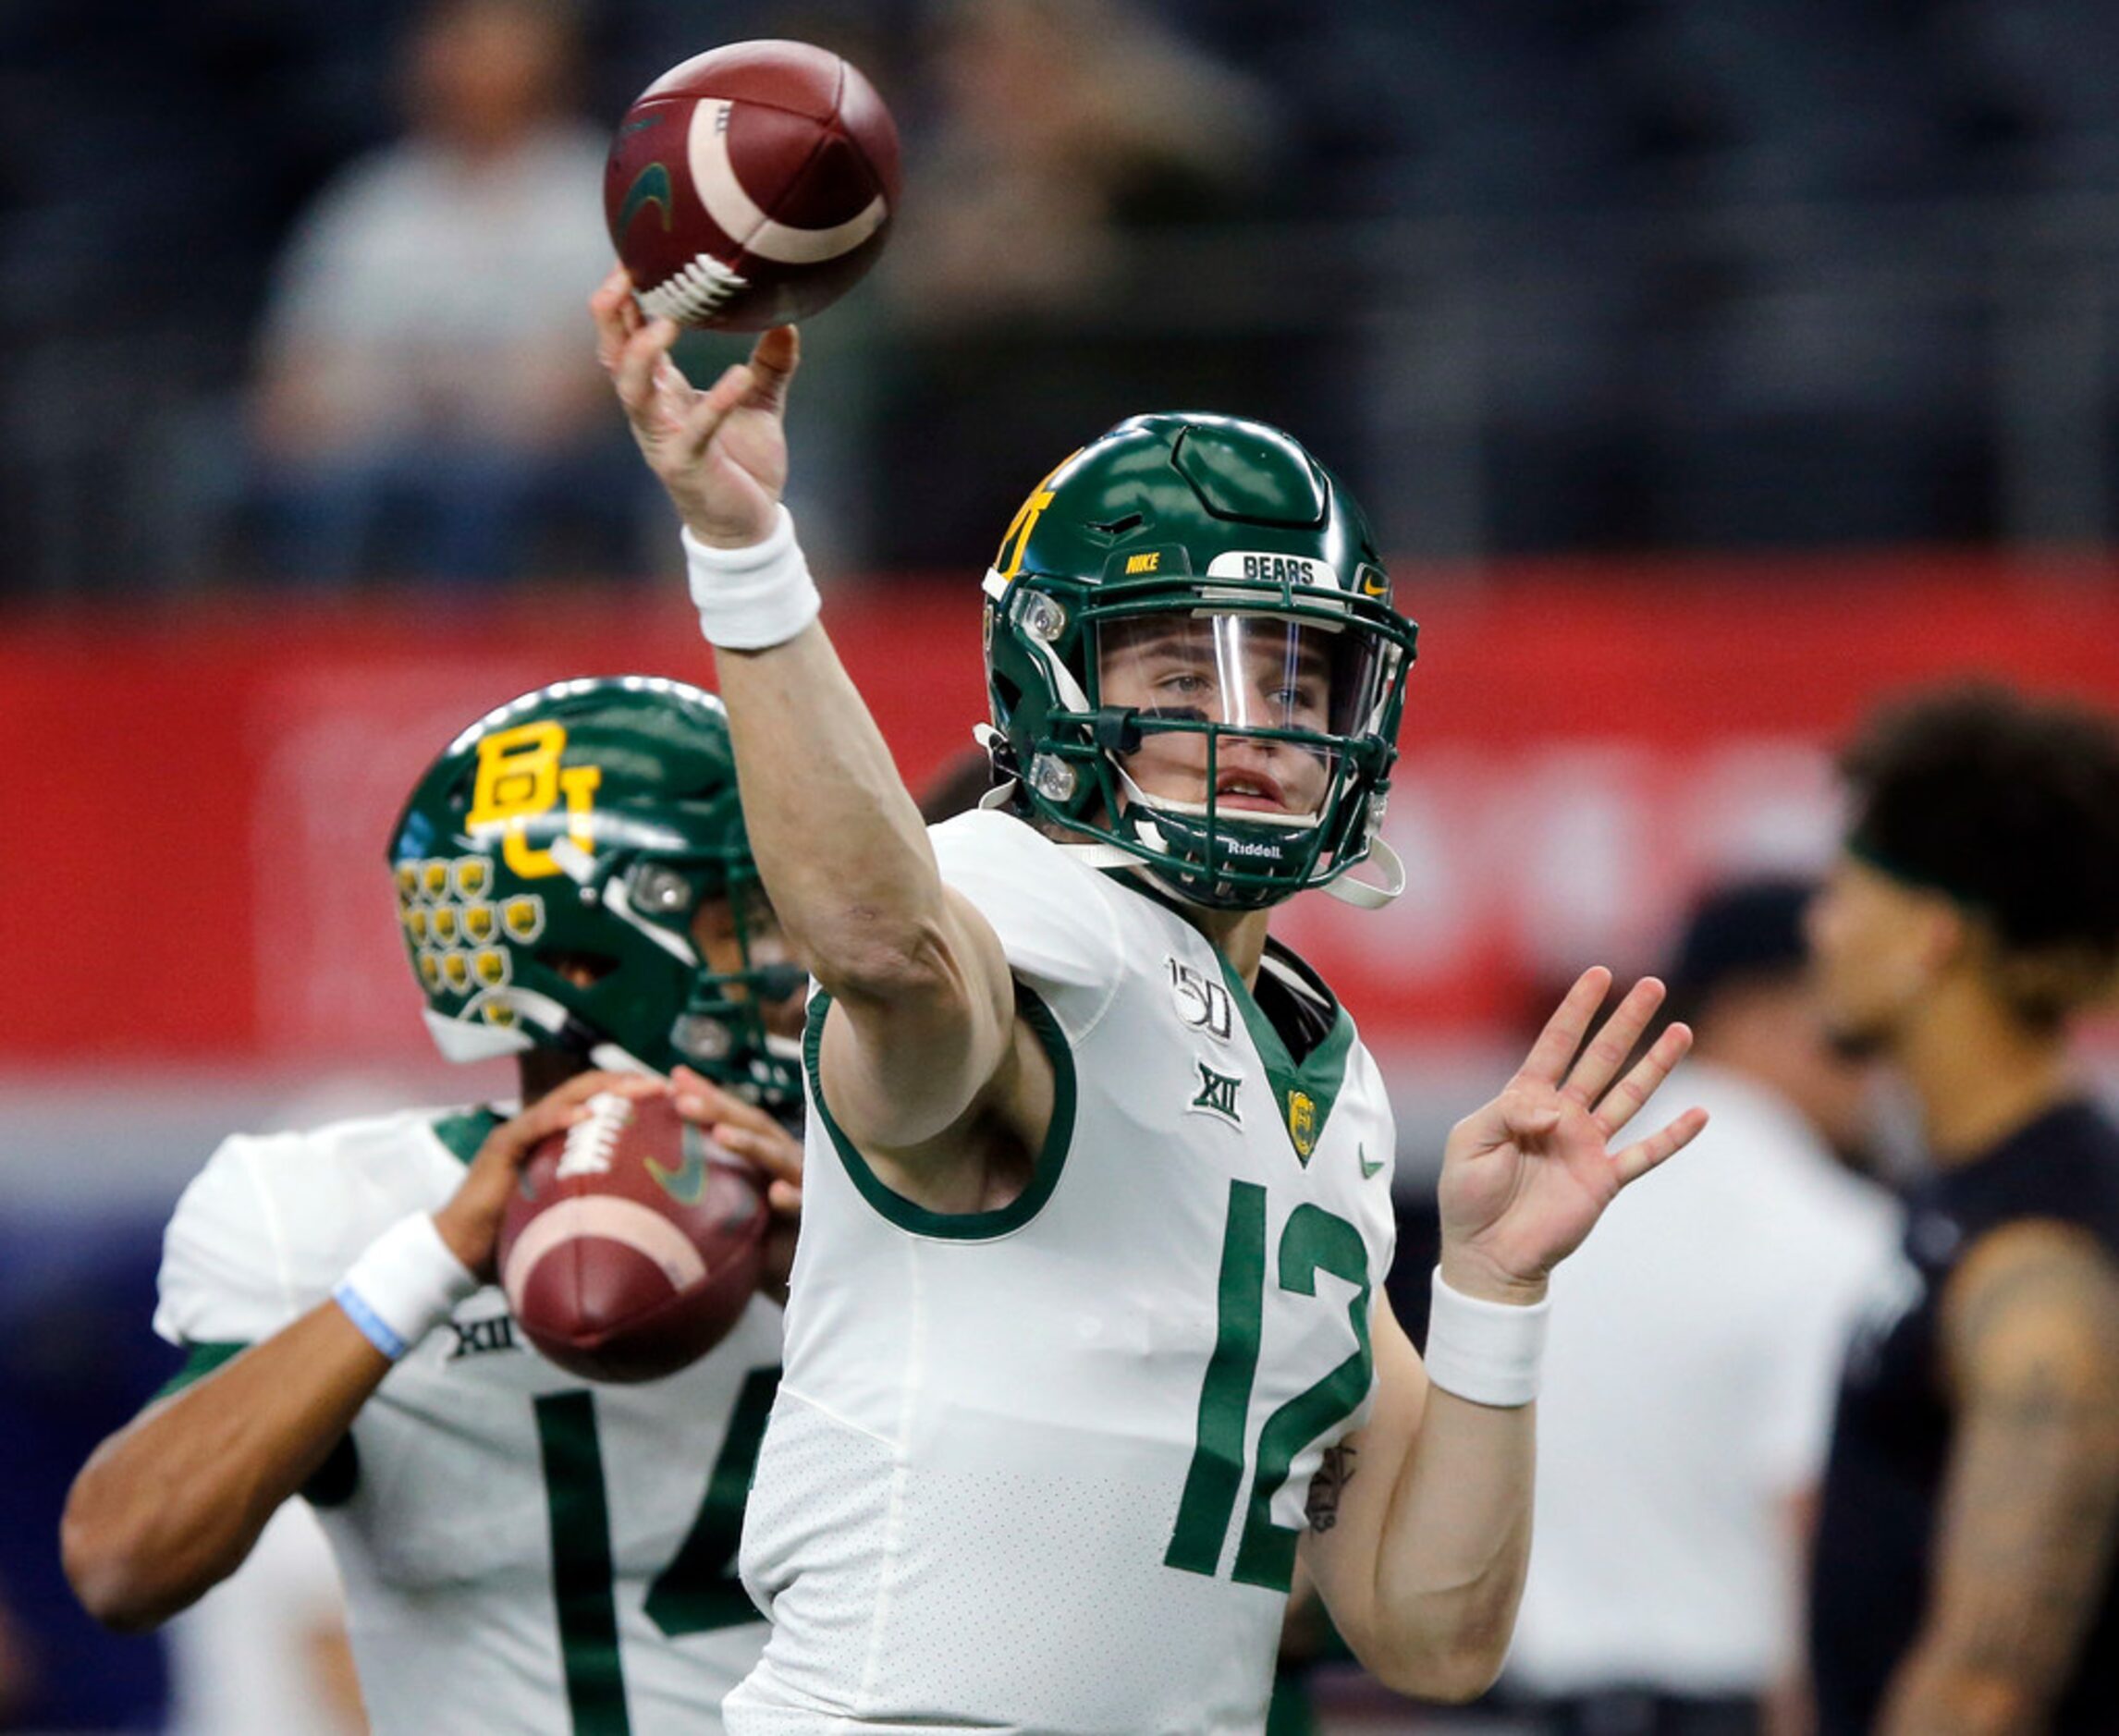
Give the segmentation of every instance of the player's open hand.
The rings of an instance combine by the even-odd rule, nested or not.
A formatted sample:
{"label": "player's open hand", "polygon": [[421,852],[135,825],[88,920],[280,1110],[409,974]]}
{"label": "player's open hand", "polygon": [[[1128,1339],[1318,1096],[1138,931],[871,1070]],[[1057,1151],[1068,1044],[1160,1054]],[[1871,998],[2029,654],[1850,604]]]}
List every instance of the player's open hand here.
{"label": "player's open hand", "polygon": [[784,1302],[802,1207],[802,1144],[766,1110],[720,1088],[690,1068],[679,1066],[671,1075],[675,1104],[681,1117],[701,1127],[729,1153],[753,1164],[767,1180],[767,1201],[774,1216],[767,1231],[761,1291]]}
{"label": "player's open hand", "polygon": [[435,1228],[457,1258],[477,1277],[490,1282],[495,1275],[495,1253],[502,1216],[522,1167],[543,1139],[569,1129],[586,1117],[588,1099],[605,1091],[642,1099],[661,1094],[670,1089],[663,1080],[638,1074],[590,1071],[570,1078],[487,1134],[453,1197],[435,1216]]}
{"label": "player's open hand", "polygon": [[679,328],[668,319],[647,320],[635,300],[630,278],[622,268],[614,270],[590,299],[597,331],[599,361],[610,375],[636,441],[693,535],[709,545],[743,548],[764,540],[771,532],[789,467],[783,416],[788,386],[800,359],[796,329],[782,324],[759,335],[748,363],[731,365],[711,387],[703,391],[690,385],[668,353]]}
{"label": "player's open hand", "polygon": [[1453,1128],[1439,1186],[1444,1278],[1463,1293],[1500,1301],[1537,1301],[1553,1266],[1580,1244],[1617,1192],[1686,1145],[1707,1123],[1705,1111],[1691,1107],[1657,1131],[1614,1150],[1611,1144],[1691,1045],[1691,1032],[1682,1024],[1670,1025],[1623,1079],[1618,1074],[1664,996],[1663,985],[1652,977],[1638,982],[1585,1046],[1583,1039],[1611,983],[1611,972],[1596,966],[1576,981],[1536,1042],[1523,1066],[1497,1097]]}

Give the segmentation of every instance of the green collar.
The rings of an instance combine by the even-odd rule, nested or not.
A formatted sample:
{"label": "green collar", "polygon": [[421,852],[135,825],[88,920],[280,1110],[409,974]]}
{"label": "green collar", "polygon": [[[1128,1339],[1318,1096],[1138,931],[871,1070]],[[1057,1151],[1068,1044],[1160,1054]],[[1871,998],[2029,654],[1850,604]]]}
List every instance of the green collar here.
{"label": "green collar", "polygon": [[[1324,981],[1292,951],[1268,935],[1264,957],[1278,959],[1320,996],[1330,1011],[1331,1029],[1298,1064],[1285,1039],[1221,949],[1207,941],[1266,1070],[1285,1130],[1300,1163],[1306,1168],[1341,1089],[1354,1033],[1352,1021]],[[1183,918],[1183,905],[1146,877],[1123,867],[1102,871],[1118,884],[1147,898]]]}
{"label": "green collar", "polygon": [[490,1106],[480,1106],[437,1118],[431,1125],[433,1132],[441,1144],[461,1163],[468,1167],[489,1134],[505,1119]]}
{"label": "green collar", "polygon": [[1323,996],[1331,1015],[1331,1028],[1299,1063],[1294,1059],[1284,1037],[1225,956],[1214,949],[1227,985],[1251,1035],[1272,1088],[1282,1125],[1300,1163],[1306,1168],[1342,1086],[1354,1033],[1352,1020],[1321,980],[1292,951],[1268,939],[1266,957],[1277,958]]}

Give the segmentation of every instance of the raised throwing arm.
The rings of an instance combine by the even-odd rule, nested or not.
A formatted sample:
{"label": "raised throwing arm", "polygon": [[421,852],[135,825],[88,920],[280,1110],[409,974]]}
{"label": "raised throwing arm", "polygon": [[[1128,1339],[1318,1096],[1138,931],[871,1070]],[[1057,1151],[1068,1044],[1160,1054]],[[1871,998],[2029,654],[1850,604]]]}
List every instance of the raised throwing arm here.
{"label": "raised throwing arm", "polygon": [[[802,960],[836,999],[821,1057],[834,1118],[864,1148],[896,1155],[912,1170],[943,1162],[949,1135],[979,1103],[1016,1056],[1014,989],[999,944],[983,917],[943,885],[918,812],[862,698],[847,676],[811,606],[753,634],[725,631],[717,639],[721,694],[728,707],[752,844],[773,905]],[[643,455],[673,501],[691,538],[695,589],[710,618],[720,582],[730,592],[769,589],[775,575],[746,551],[800,565],[778,500],[788,469],[782,412],[800,351],[794,329],[781,326],[761,336],[748,362],[731,368],[706,392],[691,387],[667,354],[677,328],[643,318],[623,273],[614,273],[592,300],[602,356]]]}

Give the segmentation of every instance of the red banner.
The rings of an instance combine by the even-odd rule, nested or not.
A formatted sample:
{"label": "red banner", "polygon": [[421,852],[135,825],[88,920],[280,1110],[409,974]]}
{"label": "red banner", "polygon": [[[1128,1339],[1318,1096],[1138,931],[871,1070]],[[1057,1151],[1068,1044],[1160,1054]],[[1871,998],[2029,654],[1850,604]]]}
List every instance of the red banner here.
{"label": "red banner", "polygon": [[[1822,861],[1836,824],[1827,751],[1880,695],[1939,677],[1981,673],[2119,705],[2119,594],[2105,566],[2031,570],[1987,562],[1895,559],[1833,563],[1668,562],[1651,568],[1548,568],[1479,581],[1401,570],[1399,591],[1423,622],[1387,832],[1410,866],[1412,888],[1390,911],[1364,914],[1312,894],[1286,912],[1284,933],[1325,971],[1379,1045],[1512,1020],[1543,983],[1598,958],[1623,968],[1652,963],[1688,893],[1707,875]],[[592,598],[410,596],[342,606],[261,599],[143,619],[138,613],[9,622],[0,642],[0,707],[13,765],[4,887],[10,967],[0,985],[0,1065],[47,1061],[341,1062],[416,1053],[423,1043],[381,853],[399,801],[427,760],[463,725],[521,691],[567,675],[642,671],[713,681],[689,613],[668,596],[604,592]],[[826,622],[915,789],[958,749],[983,711],[976,588],[968,582],[842,591]]]}

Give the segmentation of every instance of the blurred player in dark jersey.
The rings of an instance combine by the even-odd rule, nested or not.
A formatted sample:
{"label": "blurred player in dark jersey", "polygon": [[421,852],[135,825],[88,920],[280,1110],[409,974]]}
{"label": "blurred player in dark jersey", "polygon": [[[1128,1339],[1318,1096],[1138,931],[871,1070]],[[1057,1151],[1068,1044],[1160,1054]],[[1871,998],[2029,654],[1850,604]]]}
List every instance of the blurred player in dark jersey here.
{"label": "blurred player in dark jersey", "polygon": [[1954,1736],[1960,1732],[2101,1736],[2119,1730],[2119,1599],[2113,1558],[2119,1503],[2119,1127],[2093,1102],[2068,1047],[2074,1016],[2110,992],[2119,972],[2119,732],[2109,718],[1989,687],[1927,694],[1876,718],[1843,762],[1854,803],[1845,853],[1809,915],[1811,947],[1829,1016],[1843,1045],[1888,1058],[1912,1088],[1933,1167],[1912,1198],[1903,1265],[1849,1359],[1826,1480],[1810,1609],[1820,1736]]}

